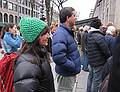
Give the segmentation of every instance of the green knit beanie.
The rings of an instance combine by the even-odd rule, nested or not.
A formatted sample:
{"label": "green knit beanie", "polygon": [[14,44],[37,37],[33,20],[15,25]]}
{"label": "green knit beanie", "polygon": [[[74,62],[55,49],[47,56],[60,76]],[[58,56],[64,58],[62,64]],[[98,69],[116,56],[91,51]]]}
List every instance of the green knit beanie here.
{"label": "green knit beanie", "polygon": [[21,18],[19,26],[20,26],[20,32],[22,35],[25,41],[26,40],[28,42],[32,42],[39,36],[42,31],[45,31],[43,29],[48,25],[43,21],[39,19],[31,17],[24,17],[22,18]]}

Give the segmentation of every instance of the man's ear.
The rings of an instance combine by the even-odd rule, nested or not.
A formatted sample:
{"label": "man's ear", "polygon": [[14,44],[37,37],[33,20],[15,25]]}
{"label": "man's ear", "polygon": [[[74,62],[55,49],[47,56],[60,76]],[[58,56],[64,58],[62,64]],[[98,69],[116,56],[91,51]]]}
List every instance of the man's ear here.
{"label": "man's ear", "polygon": [[67,15],[66,20],[67,21],[71,20],[70,19]]}

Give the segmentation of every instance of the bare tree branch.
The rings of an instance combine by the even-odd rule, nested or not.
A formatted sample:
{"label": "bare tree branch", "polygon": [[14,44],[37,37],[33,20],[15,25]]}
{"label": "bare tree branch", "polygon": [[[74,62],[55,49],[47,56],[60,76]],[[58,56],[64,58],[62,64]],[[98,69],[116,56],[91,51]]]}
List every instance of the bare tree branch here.
{"label": "bare tree branch", "polygon": [[58,7],[60,5],[58,4],[53,0],[51,1]]}
{"label": "bare tree branch", "polygon": [[57,0],[57,1],[59,4],[61,0]]}
{"label": "bare tree branch", "polygon": [[63,3],[69,0],[52,0],[52,1],[57,7],[60,12],[60,8],[63,8]]}
{"label": "bare tree branch", "polygon": [[63,0],[63,2],[69,1],[67,0]]}

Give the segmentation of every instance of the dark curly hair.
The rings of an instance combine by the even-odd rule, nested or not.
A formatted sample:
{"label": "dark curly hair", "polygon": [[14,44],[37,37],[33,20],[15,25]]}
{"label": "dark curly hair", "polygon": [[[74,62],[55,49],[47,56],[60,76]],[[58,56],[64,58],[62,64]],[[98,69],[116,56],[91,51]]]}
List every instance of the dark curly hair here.
{"label": "dark curly hair", "polygon": [[101,28],[99,27],[102,26],[101,20],[97,18],[98,19],[95,19],[91,21],[90,26],[96,28],[97,29]]}

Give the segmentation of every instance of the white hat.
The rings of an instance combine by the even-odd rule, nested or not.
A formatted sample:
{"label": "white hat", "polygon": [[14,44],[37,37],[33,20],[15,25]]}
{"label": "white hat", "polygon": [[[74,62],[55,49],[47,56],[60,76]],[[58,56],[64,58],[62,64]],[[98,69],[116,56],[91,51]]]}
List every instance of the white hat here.
{"label": "white hat", "polygon": [[83,26],[79,27],[79,30],[82,30],[83,28]]}
{"label": "white hat", "polygon": [[112,36],[112,33],[116,31],[116,28],[113,26],[109,26],[107,29],[106,34],[111,34]]}
{"label": "white hat", "polygon": [[90,26],[85,25],[83,29],[83,31],[88,31],[90,28]]}

